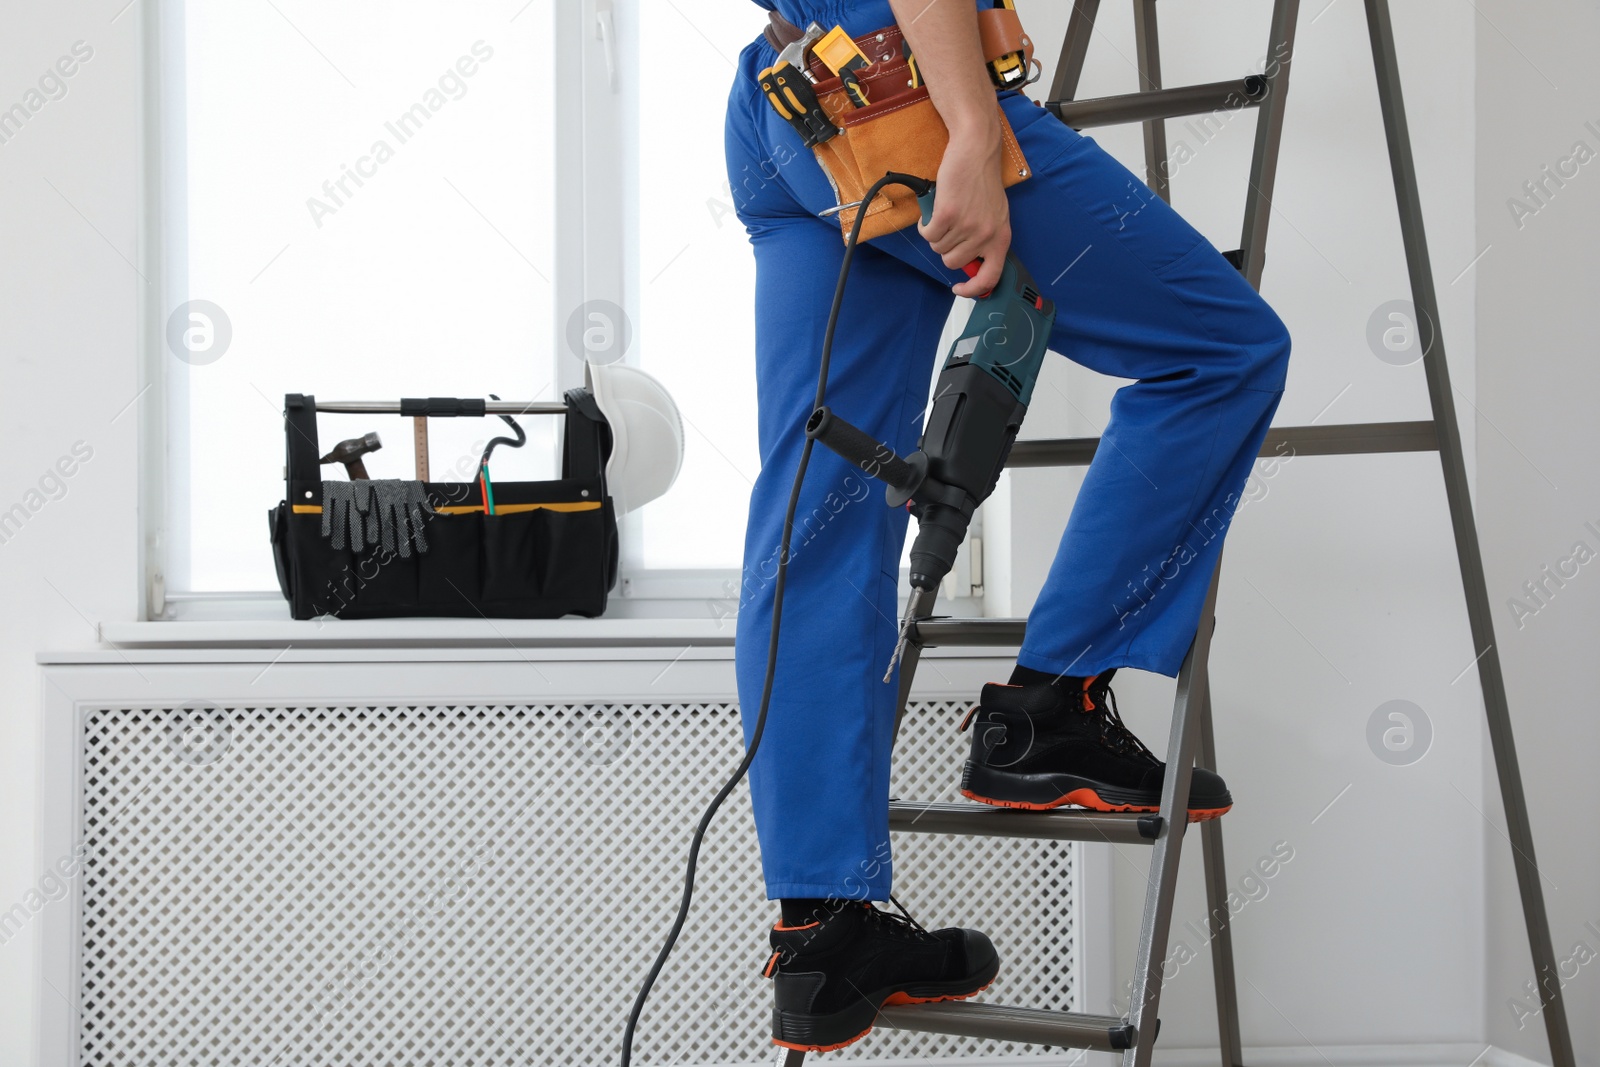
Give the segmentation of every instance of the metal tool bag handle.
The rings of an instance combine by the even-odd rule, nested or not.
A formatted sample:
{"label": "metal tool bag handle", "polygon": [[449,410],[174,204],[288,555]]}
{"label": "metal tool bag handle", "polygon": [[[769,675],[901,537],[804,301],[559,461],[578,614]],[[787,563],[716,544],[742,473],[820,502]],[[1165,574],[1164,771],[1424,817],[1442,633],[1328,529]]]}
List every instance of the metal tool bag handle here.
{"label": "metal tool bag handle", "polygon": [[[567,417],[562,465],[562,478],[597,478],[603,481],[613,446],[612,430],[589,389],[579,387],[564,393]],[[314,395],[290,393],[285,396],[286,464],[287,500],[312,504],[319,502],[322,477],[316,418],[317,407]],[[398,413],[405,417],[485,417],[487,403],[480,398],[401,398]]]}

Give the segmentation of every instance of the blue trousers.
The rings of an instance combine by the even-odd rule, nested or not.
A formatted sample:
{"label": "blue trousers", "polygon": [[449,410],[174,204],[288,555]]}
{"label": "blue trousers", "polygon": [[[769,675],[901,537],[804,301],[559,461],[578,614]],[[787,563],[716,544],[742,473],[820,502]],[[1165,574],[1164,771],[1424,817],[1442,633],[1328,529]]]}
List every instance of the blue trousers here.
{"label": "blue trousers", "polygon": [[[1216,249],[1118,161],[1017,92],[999,98],[1034,174],[1009,190],[1013,250],[1058,308],[1050,349],[1096,371],[1135,381],[1116,392],[1102,442],[1071,511],[1057,556],[1028,619],[1020,665],[1082,676],[1126,666],[1174,676],[1192,639],[1220,546],[1284,388],[1290,340],[1282,321]],[[893,880],[886,809],[897,685],[879,682],[897,635],[898,572],[909,516],[884,504],[881,485],[819,446],[811,458],[795,520],[773,694],[764,742],[749,776],[768,896],[886,899]],[[751,494],[736,642],[738,688],[748,744],[765,677],[779,537],[814,395],[823,333],[845,246],[836,220],[817,217],[835,198],[814,156],[763,98],[755,77],[776,55],[760,38],[742,52],[727,109],[726,149],[730,186],[756,261],[756,351],[761,471]],[[957,280],[912,227],[860,246],[854,260],[832,358],[826,397],[833,410],[902,453],[915,449],[952,285]],[[783,0],[787,15],[864,33],[895,21],[886,1]],[[1029,506],[1047,512],[1058,502],[1040,499]]]}

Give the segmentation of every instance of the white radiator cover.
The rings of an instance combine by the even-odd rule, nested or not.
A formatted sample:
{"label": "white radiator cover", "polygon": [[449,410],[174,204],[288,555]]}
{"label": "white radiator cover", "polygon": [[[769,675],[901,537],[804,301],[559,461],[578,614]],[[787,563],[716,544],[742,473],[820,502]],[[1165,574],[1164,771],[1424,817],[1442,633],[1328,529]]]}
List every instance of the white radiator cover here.
{"label": "white radiator cover", "polygon": [[[47,819],[46,867],[77,844],[84,858],[71,895],[41,923],[47,975],[73,1005],[42,1017],[42,1064],[128,1065],[615,1064],[627,1009],[673,915],[689,836],[703,806],[739,759],[741,741],[727,655],[619,660],[586,649],[583,661],[210,664],[150,663],[128,668],[55,668],[62,698],[47,702],[47,758],[72,781]],[[639,1025],[636,1064],[770,1063],[765,928],[777,911],[764,895],[747,790],[741,785],[716,820],[702,853],[693,914]],[[971,924],[989,933],[1002,953],[1002,971],[986,1000],[1080,1011],[1078,849],[1072,844],[905,834],[896,836],[896,894],[925,925]],[[906,717],[895,757],[894,794],[907,799],[952,800],[970,736],[955,729],[985,668],[978,666],[969,691],[922,694]],[[1059,1051],[881,1029],[831,1060],[1063,1060]],[[394,698],[406,689],[459,696]],[[938,674],[974,675],[952,660]],[[485,699],[487,688],[519,699]]]}

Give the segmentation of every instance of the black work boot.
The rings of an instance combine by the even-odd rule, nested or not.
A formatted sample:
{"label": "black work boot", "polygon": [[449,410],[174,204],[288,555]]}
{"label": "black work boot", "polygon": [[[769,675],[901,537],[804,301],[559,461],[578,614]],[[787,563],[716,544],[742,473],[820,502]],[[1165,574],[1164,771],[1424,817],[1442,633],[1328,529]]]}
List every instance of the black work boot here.
{"label": "black work boot", "polygon": [[[1114,669],[1088,678],[1064,678],[1054,684],[984,685],[979,706],[971,710],[961,729],[974,724],[973,747],[963,773],[960,793],[971,799],[992,805],[1037,810],[1073,804],[1099,811],[1158,812],[1165,765],[1123,724],[1108,687]],[[1190,822],[1219,817],[1232,806],[1232,798],[1222,778],[1209,771],[1193,768],[1187,807]]]}
{"label": "black work boot", "polygon": [[952,928],[929,932],[907,916],[882,911],[863,901],[831,901],[808,924],[790,926],[776,924],[769,935],[773,951],[763,974],[774,979],[773,1039],[775,1044],[802,1051],[827,1051],[849,1045],[870,1032],[882,1005],[905,1004],[969,998],[991,984],[998,970],[998,957],[988,937],[977,931]]}

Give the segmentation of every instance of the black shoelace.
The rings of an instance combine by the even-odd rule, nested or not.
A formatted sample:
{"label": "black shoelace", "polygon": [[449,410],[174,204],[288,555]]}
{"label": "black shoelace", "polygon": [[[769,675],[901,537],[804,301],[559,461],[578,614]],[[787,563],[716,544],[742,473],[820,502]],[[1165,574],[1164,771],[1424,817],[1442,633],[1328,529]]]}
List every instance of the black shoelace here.
{"label": "black shoelace", "polygon": [[891,904],[898,910],[899,914],[878,909],[866,902],[870,920],[883,925],[891,934],[919,940],[934,936],[917,922],[897,899],[891,894],[888,898]]}
{"label": "black shoelace", "polygon": [[1107,684],[1090,689],[1087,694],[1096,706],[1099,719],[1101,742],[1110,750],[1120,755],[1132,750],[1142,754],[1154,763],[1160,763],[1153,753],[1124,723],[1116,706],[1111,687]]}

